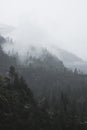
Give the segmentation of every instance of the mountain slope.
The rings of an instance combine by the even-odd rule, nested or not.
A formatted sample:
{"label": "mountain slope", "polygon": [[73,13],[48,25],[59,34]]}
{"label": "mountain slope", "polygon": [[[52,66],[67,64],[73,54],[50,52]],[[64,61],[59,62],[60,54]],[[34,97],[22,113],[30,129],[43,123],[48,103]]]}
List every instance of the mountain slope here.
{"label": "mountain slope", "polygon": [[53,54],[57,56],[62,62],[63,60],[64,65],[68,68],[74,70],[76,68],[82,72],[85,73],[87,73],[87,62],[83,60],[79,57],[74,54],[71,53],[62,49],[55,47],[53,49]]}
{"label": "mountain slope", "polygon": [[[86,86],[87,82],[87,76],[85,75],[78,74],[78,72],[77,71],[73,72],[69,70],[64,66],[63,62],[58,59],[58,58],[47,51],[48,50],[43,51],[42,55],[41,56],[37,58],[33,57],[28,57],[27,61],[27,65],[24,64],[17,66],[16,61],[17,63],[16,58],[9,56],[2,51],[2,49],[1,47],[0,54],[1,52],[0,58],[1,62],[0,63],[0,74],[5,74],[8,72],[8,68],[12,65],[14,65],[19,73],[24,76],[24,77],[26,80],[28,85],[31,89],[33,91],[34,95],[37,100],[42,100],[43,98],[47,98],[49,103],[50,104],[54,107],[58,102],[59,99],[60,101],[60,95],[62,91],[70,97],[71,96],[71,90],[74,95],[75,99],[76,97],[78,101],[79,97],[80,99],[80,95],[84,95],[83,93],[87,91],[82,91],[82,88],[86,89],[83,87]],[[80,92],[77,97],[78,89]],[[30,62],[31,61],[33,62]]]}
{"label": "mountain slope", "polygon": [[56,50],[58,51],[60,59],[65,63],[73,63],[77,62],[75,63],[79,62],[83,62],[83,61],[80,57],[76,56],[76,55],[64,50],[60,49]]}

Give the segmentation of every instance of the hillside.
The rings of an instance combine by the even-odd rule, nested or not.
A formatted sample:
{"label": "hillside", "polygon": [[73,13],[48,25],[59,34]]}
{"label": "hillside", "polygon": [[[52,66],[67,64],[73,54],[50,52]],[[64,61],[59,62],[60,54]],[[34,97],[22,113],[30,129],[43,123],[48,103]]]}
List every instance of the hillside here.
{"label": "hillside", "polygon": [[[15,57],[9,56],[3,52],[2,48],[0,45],[0,61],[1,59],[0,66],[0,129],[3,130],[8,128],[10,130],[16,129],[17,130],[21,129],[22,130],[28,129],[35,130],[33,129],[42,130],[40,129],[47,130],[66,130],[64,129],[71,130],[86,130],[87,128],[87,123],[86,125],[87,117],[87,75],[86,75],[79,73],[77,69],[73,71],[65,67],[62,61],[58,59],[59,58],[54,55],[53,55],[46,50],[43,50],[43,52],[40,56],[40,57],[35,58],[37,57],[28,56],[24,62],[26,63],[22,64],[19,64],[19,63],[16,56]],[[1,41],[1,45],[3,44],[5,43]],[[9,69],[10,66],[10,71]]]}

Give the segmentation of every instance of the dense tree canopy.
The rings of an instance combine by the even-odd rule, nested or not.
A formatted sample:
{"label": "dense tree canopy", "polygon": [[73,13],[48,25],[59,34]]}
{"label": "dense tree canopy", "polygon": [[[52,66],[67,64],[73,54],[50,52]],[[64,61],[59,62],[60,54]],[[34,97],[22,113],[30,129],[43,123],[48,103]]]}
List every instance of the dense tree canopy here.
{"label": "dense tree canopy", "polygon": [[[67,129],[68,130],[86,130],[87,128],[86,122],[87,116],[87,109],[86,94],[85,96],[81,96],[81,94],[86,91],[87,91],[84,80],[82,80],[81,75],[77,75],[79,76],[78,79],[84,86],[85,87],[81,89],[80,87],[78,90],[78,95],[74,95],[77,94],[75,88],[72,88],[75,90],[71,90],[71,89],[68,85],[66,90],[61,90],[57,99],[55,98],[55,94],[51,97],[54,99],[51,99],[50,104],[47,96],[39,102],[36,100],[34,98],[33,94],[31,90],[27,85],[23,77],[19,76],[14,67],[12,65],[10,68],[8,77],[4,76],[0,76],[0,129],[5,130],[3,129],[10,130],[20,130],[18,129],[25,130],[35,130],[33,129],[40,130],[63,130]],[[54,100],[57,100],[56,106],[55,104],[54,107],[52,105]],[[77,81],[78,80],[74,81],[77,82]]]}

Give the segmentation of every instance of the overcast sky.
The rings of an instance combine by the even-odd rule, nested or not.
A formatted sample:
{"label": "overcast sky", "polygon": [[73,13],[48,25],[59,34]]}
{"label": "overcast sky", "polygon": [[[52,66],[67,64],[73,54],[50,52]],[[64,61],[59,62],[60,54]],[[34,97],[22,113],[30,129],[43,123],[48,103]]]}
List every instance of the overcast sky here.
{"label": "overcast sky", "polygon": [[44,33],[49,35],[53,40],[54,38],[54,43],[60,47],[64,49],[74,53],[86,60],[87,60],[87,0],[0,0],[0,23],[5,24],[13,25],[14,26],[19,26],[23,20],[28,21],[33,24],[31,25],[37,26],[42,30],[44,30]]}

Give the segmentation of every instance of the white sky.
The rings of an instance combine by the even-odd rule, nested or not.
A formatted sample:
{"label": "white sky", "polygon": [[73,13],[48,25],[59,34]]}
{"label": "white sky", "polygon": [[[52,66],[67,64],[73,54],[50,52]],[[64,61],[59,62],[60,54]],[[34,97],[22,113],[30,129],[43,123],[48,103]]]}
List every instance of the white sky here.
{"label": "white sky", "polygon": [[38,26],[39,27],[52,37],[55,41],[59,41],[54,43],[64,49],[74,53],[86,60],[87,60],[87,0],[0,0],[0,23],[5,24],[7,24],[15,26],[19,25],[21,22],[28,19],[34,26]]}

